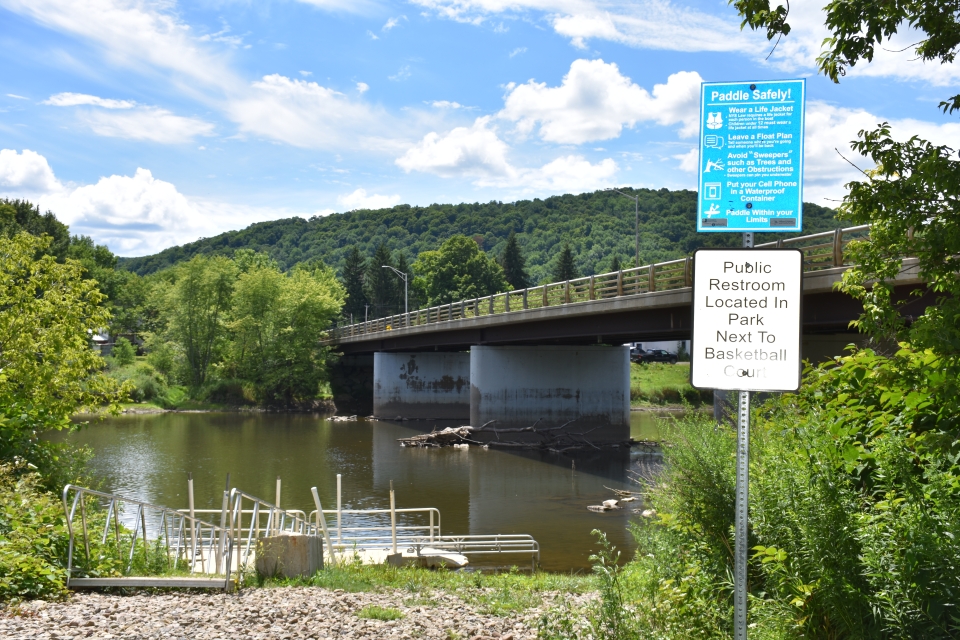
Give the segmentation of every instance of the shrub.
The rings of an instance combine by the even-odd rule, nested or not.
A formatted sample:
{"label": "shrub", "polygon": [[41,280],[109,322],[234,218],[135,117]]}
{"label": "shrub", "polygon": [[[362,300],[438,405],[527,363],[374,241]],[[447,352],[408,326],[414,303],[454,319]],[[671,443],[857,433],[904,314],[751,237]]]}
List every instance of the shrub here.
{"label": "shrub", "polygon": [[132,364],[135,360],[136,353],[134,348],[128,339],[120,336],[116,340],[110,355],[117,366],[126,366]]}
{"label": "shrub", "polygon": [[16,464],[0,464],[0,601],[15,601],[37,598],[59,598],[66,594],[66,573],[61,562],[66,553],[67,535],[62,506],[55,496],[40,490],[39,476],[22,463]]}

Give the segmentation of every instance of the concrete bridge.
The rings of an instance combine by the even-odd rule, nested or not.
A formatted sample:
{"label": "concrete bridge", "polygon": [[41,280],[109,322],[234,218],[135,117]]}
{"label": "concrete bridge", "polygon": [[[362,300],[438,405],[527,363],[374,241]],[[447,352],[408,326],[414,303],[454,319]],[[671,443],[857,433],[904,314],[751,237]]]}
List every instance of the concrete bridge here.
{"label": "concrete bridge", "polygon": [[[344,354],[333,375],[334,399],[341,411],[388,418],[457,419],[476,426],[495,419],[500,426],[556,425],[573,419],[580,428],[595,429],[604,438],[625,440],[629,434],[629,356],[623,343],[690,338],[693,265],[691,257],[438,306],[334,329],[325,341]],[[848,266],[844,249],[851,240],[865,237],[869,229],[864,226],[793,238],[757,247],[797,247],[804,252],[803,307],[804,357],[815,361],[841,353],[844,346],[860,338],[848,325],[863,311],[859,302],[833,289]],[[917,274],[916,261],[907,259],[897,281],[897,295],[905,298],[922,283]],[[927,296],[913,298],[903,313],[919,315],[930,301]]]}

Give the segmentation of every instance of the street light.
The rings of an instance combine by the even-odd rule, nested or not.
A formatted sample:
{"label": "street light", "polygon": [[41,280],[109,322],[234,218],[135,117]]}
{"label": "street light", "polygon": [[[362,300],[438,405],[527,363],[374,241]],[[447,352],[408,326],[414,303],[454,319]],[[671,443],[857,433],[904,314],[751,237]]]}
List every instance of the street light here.
{"label": "street light", "polygon": [[407,274],[402,272],[395,268],[389,265],[382,265],[382,268],[386,268],[391,270],[399,276],[403,280],[404,284],[405,306],[405,317],[408,313],[408,278]]}
{"label": "street light", "polygon": [[614,188],[608,188],[607,191],[614,191],[630,199],[634,200],[635,204],[635,267],[639,267],[639,212],[638,210],[639,196],[632,196]]}

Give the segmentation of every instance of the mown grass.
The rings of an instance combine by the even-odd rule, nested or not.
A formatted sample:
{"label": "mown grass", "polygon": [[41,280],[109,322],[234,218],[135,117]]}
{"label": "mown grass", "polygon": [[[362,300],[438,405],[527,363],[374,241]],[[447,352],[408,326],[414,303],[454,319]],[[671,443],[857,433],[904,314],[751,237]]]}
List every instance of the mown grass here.
{"label": "mown grass", "polygon": [[631,405],[636,406],[692,405],[693,407],[712,402],[712,392],[694,389],[689,382],[690,369],[687,363],[670,364],[664,363],[653,363],[641,364],[631,363],[630,376],[630,385]]}
{"label": "mown grass", "polygon": [[340,589],[350,592],[378,592],[390,590],[400,590],[408,594],[408,599],[430,605],[433,601],[432,594],[437,591],[456,595],[485,613],[493,615],[506,615],[538,606],[543,602],[544,595],[551,592],[584,593],[596,590],[596,576],[539,572],[531,574],[512,570],[508,572],[493,573],[435,570],[411,567],[393,567],[382,565],[363,565],[354,563],[339,567],[329,567],[321,570],[310,578],[290,580],[282,579],[268,579],[262,584],[266,587],[289,586],[317,586],[333,590]]}

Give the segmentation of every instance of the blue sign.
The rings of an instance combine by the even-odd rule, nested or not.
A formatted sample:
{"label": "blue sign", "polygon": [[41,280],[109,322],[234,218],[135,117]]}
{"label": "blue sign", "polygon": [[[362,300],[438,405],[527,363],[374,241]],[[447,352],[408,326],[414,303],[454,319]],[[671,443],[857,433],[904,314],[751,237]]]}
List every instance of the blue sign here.
{"label": "blue sign", "polygon": [[702,84],[698,212],[697,230],[703,232],[771,232],[802,231],[802,192],[804,133],[805,80],[791,80]]}

